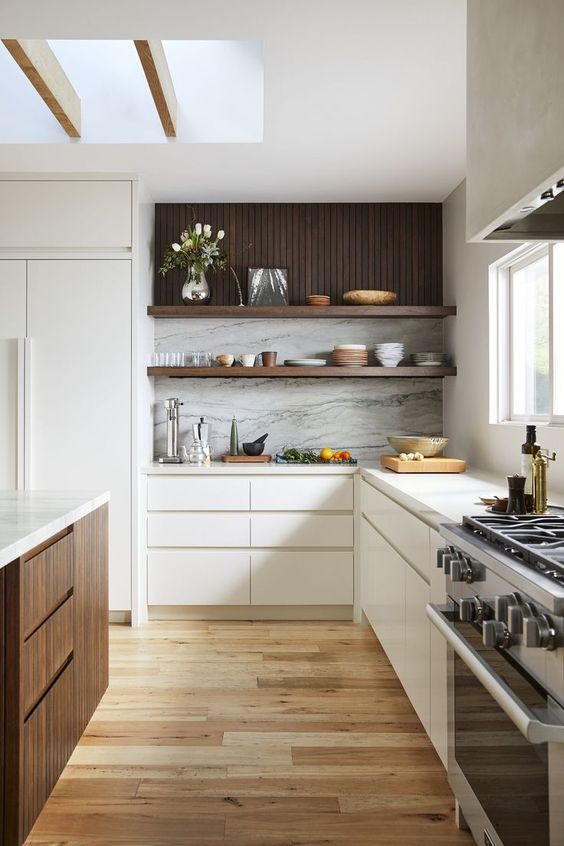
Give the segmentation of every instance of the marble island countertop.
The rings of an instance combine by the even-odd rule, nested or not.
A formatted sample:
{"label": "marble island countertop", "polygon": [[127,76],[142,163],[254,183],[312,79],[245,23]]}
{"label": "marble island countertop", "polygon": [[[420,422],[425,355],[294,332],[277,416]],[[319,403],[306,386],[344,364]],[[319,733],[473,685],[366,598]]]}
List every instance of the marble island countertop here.
{"label": "marble island countertop", "polygon": [[16,491],[15,491],[0,491],[0,569],[19,557],[109,501],[110,497],[109,493],[91,492]]}

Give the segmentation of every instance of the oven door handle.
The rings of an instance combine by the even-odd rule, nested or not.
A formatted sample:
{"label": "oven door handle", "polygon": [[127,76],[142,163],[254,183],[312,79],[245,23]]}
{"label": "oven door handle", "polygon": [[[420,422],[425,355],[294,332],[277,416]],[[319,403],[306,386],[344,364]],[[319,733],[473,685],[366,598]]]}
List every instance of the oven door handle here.
{"label": "oven door handle", "polygon": [[511,689],[459,632],[444,614],[449,611],[448,607],[429,604],[425,607],[427,615],[433,624],[472,673],[481,683],[513,723],[530,743],[556,742],[564,743],[564,723],[545,721],[528,707],[513,693]]}

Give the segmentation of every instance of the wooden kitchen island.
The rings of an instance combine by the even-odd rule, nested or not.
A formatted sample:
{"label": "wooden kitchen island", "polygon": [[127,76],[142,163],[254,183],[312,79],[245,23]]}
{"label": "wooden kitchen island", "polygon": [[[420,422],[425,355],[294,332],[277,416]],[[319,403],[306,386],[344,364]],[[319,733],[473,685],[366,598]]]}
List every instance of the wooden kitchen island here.
{"label": "wooden kitchen island", "polygon": [[108,494],[25,492],[0,492],[0,679],[0,845],[20,846],[27,836],[108,685]]}

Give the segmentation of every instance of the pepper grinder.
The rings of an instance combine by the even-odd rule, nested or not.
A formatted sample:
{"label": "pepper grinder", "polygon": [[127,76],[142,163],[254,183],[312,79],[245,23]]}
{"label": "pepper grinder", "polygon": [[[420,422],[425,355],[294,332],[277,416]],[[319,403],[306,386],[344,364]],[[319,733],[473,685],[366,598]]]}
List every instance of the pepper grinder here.
{"label": "pepper grinder", "polygon": [[516,474],[511,476],[507,476],[508,490],[508,501],[506,513],[523,515],[527,513],[525,497],[525,486],[527,477]]}

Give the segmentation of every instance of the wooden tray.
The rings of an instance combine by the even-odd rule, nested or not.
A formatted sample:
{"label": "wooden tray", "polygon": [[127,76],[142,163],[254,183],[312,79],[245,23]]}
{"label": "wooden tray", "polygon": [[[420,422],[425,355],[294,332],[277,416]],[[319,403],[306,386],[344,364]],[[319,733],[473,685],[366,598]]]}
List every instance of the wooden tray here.
{"label": "wooden tray", "polygon": [[425,458],[419,461],[400,461],[399,455],[381,455],[380,460],[381,466],[399,473],[458,473],[465,472],[466,468],[465,461],[459,459],[441,456]]}
{"label": "wooden tray", "polygon": [[268,463],[272,460],[272,456],[263,454],[259,456],[236,455],[222,455],[222,461],[228,463]]}

